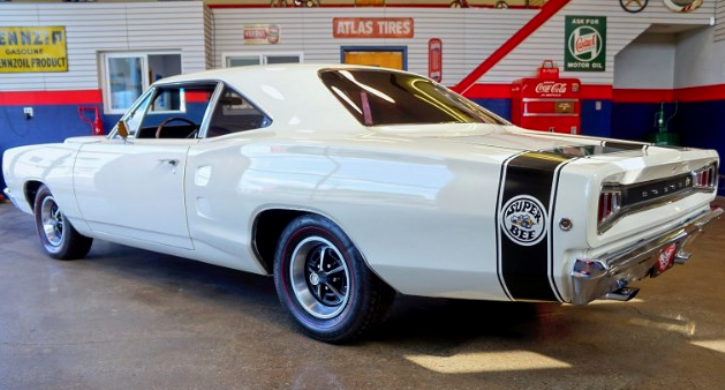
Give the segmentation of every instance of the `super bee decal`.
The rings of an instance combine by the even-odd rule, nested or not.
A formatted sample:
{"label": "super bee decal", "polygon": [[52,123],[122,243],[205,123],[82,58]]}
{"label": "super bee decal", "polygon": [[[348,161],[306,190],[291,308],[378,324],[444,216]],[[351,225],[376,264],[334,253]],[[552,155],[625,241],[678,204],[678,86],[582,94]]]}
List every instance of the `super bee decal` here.
{"label": "super bee decal", "polygon": [[513,300],[532,300],[561,301],[562,297],[556,284],[554,268],[552,233],[552,220],[555,214],[555,207],[560,171],[569,162],[578,157],[547,151],[528,151],[510,157],[502,166],[496,214],[497,256],[497,269],[500,283],[507,296]]}
{"label": "super bee decal", "polygon": [[501,219],[501,227],[505,234],[512,240],[526,246],[534,245],[541,241],[544,237],[547,229],[547,218],[544,206],[536,199],[528,195],[519,195],[509,200],[505,205],[500,215]]}

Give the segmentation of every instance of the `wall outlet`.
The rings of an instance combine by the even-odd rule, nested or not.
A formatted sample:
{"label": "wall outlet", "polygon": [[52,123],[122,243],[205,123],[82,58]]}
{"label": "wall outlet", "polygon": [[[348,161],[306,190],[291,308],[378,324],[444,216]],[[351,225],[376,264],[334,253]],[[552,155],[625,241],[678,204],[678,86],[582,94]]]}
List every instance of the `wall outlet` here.
{"label": "wall outlet", "polygon": [[34,114],[34,111],[32,107],[24,107],[23,112],[25,116],[25,119],[29,119],[33,118]]}

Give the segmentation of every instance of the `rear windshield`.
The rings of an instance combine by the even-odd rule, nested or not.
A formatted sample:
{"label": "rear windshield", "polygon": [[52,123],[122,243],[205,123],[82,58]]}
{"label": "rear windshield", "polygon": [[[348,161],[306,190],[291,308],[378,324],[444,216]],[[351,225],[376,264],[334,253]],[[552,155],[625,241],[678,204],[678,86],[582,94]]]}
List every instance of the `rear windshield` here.
{"label": "rear windshield", "polygon": [[337,98],[358,121],[367,126],[414,124],[465,123],[490,123],[508,125],[508,122],[483,108],[426,78],[402,73],[371,69],[338,69],[320,71],[320,77],[323,82]]}

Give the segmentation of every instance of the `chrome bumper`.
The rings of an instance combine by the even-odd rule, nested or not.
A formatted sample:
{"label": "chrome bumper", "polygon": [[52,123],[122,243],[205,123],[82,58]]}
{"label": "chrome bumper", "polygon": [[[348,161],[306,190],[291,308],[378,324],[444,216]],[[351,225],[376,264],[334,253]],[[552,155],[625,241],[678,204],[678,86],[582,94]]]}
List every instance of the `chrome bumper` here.
{"label": "chrome bumper", "polygon": [[16,200],[9,189],[10,188],[5,188],[3,191],[4,195],[5,193],[5,198],[10,200],[16,208],[19,208]]}
{"label": "chrome bumper", "polygon": [[577,259],[571,273],[573,289],[572,304],[582,305],[603,297],[607,294],[620,290],[632,282],[643,278],[649,275],[661,251],[672,243],[676,243],[675,262],[681,264],[688,260],[689,255],[685,250],[699,235],[707,224],[720,217],[724,213],[722,208],[714,208],[708,212],[672,230],[655,237],[614,253],[608,254],[592,259]]}

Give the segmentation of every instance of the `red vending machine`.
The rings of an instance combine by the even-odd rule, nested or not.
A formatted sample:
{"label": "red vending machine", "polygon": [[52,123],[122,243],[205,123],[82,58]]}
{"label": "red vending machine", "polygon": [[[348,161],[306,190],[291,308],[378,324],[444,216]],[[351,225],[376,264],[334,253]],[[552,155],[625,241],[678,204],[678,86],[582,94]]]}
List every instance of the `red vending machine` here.
{"label": "red vending machine", "polygon": [[513,82],[512,87],[511,119],[513,123],[523,128],[571,134],[580,134],[580,101],[579,96],[581,85],[580,80],[575,78],[559,78],[559,68],[554,66],[552,61],[546,59],[537,71],[536,77],[522,78]]}

